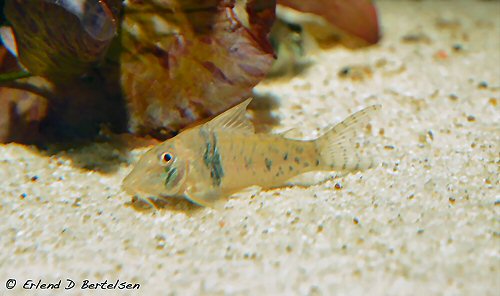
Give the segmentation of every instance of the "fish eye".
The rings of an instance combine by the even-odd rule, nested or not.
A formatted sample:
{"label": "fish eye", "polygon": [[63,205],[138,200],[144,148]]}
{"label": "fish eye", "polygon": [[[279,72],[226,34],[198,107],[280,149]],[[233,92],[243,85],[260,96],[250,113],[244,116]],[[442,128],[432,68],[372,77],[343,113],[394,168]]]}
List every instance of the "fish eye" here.
{"label": "fish eye", "polygon": [[173,159],[173,155],[169,152],[164,152],[166,153],[162,153],[160,157],[160,162],[163,164],[167,164],[171,163]]}

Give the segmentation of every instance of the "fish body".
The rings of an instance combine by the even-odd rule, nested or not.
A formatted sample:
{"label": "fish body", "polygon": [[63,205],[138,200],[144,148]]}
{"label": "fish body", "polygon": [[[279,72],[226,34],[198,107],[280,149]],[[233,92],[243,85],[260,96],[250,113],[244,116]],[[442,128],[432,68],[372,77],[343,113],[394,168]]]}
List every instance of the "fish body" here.
{"label": "fish body", "polygon": [[207,123],[185,131],[174,137],[154,147],[143,155],[130,174],[124,179],[123,186],[125,190],[146,200],[170,197],[183,197],[199,205],[212,206],[221,199],[250,186],[256,185],[266,188],[278,187],[283,185],[294,176],[311,171],[329,171],[334,170],[351,171],[370,166],[359,155],[355,135],[373,112],[379,109],[378,105],[368,107],[352,115],[317,139],[308,141],[292,139],[280,134],[255,134],[253,127],[245,115],[246,108],[250,101],[249,99],[223,113]]}

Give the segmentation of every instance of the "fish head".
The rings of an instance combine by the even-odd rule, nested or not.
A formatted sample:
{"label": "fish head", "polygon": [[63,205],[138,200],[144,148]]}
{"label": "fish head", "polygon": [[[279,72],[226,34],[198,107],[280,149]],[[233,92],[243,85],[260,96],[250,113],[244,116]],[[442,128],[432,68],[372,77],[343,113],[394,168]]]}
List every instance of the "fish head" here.
{"label": "fish head", "polygon": [[128,193],[145,199],[162,197],[177,196],[183,194],[186,178],[188,171],[188,162],[186,157],[183,157],[183,149],[177,149],[172,141],[167,141],[152,148],[141,157],[133,169],[123,181],[122,186],[124,190]]}

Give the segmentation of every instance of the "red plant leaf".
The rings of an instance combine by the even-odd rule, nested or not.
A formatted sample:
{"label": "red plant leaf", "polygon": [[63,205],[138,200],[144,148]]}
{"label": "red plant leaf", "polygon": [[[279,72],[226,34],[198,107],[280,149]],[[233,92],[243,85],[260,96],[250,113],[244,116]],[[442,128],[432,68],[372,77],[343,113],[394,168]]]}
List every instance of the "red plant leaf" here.
{"label": "red plant leaf", "polygon": [[376,8],[371,0],[316,0],[312,1],[296,0],[278,0],[278,4],[284,5],[300,11],[312,13],[322,16],[333,25],[346,32],[364,40],[371,44],[376,43],[380,37],[378,21]]}
{"label": "red plant leaf", "polygon": [[143,133],[168,132],[163,137],[195,121],[220,112],[242,101],[256,84],[266,75],[274,60],[274,55],[267,37],[274,19],[275,1],[261,0],[253,0],[247,1],[246,7],[235,6],[235,0],[156,0],[154,1],[130,1],[125,9],[123,21],[121,67],[122,73],[121,80],[123,89],[129,108],[131,122],[130,127],[133,132]]}

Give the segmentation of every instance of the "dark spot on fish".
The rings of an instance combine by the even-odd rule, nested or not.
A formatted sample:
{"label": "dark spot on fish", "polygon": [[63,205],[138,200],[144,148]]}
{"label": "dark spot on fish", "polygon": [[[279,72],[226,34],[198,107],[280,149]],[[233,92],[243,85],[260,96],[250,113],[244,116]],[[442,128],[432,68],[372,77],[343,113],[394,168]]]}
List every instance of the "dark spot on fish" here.
{"label": "dark spot on fish", "polygon": [[251,165],[253,161],[252,162],[252,158],[248,157],[244,157],[245,164],[245,168],[247,168],[248,169]]}
{"label": "dark spot on fish", "polygon": [[268,171],[270,171],[272,167],[272,160],[271,160],[267,158],[265,158],[265,165]]}
{"label": "dark spot on fish", "polygon": [[294,167],[293,169],[293,166],[289,166],[289,171],[293,171]]}
{"label": "dark spot on fish", "polygon": [[167,176],[165,180],[165,185],[168,186],[169,186],[169,183],[173,181],[177,176],[177,168],[173,167],[175,168],[166,168],[165,171],[167,174]]}
{"label": "dark spot on fish", "polygon": [[345,147],[343,150],[343,164],[342,169],[345,170],[347,166],[347,150]]}
{"label": "dark spot on fish", "polygon": [[300,158],[299,157],[295,157],[294,159],[297,164],[300,164]]}
{"label": "dark spot on fish", "polygon": [[304,165],[304,167],[308,167],[311,165],[307,162],[305,162]]}
{"label": "dark spot on fish", "polygon": [[221,157],[218,150],[217,145],[217,140],[216,136],[212,132],[210,139],[207,139],[206,148],[203,158],[205,164],[210,171],[210,175],[212,179],[215,186],[220,186],[224,173],[222,165]]}
{"label": "dark spot on fish", "polygon": [[216,181],[217,185],[220,185],[222,177],[224,176],[223,168],[222,167],[221,158],[217,148],[214,140],[214,155],[212,164],[212,168],[211,175],[214,179]]}
{"label": "dark spot on fish", "polygon": [[300,146],[297,146],[296,149],[297,153],[299,153],[299,154],[303,152],[304,150],[304,148]]}
{"label": "dark spot on fish", "polygon": [[275,176],[277,177],[284,174],[283,168],[280,166],[278,170],[278,171]]}
{"label": "dark spot on fish", "polygon": [[320,162],[319,159],[316,159],[315,165],[318,166],[319,166]]}
{"label": "dark spot on fish", "polygon": [[285,153],[283,157],[283,161],[284,159],[286,161],[288,158],[288,153]]}

